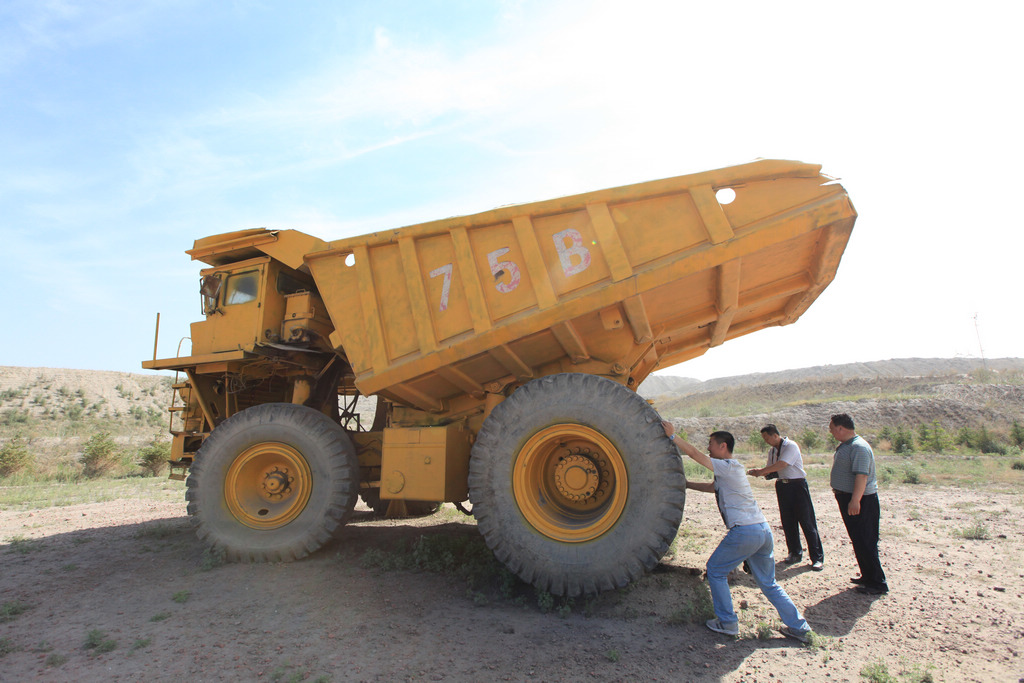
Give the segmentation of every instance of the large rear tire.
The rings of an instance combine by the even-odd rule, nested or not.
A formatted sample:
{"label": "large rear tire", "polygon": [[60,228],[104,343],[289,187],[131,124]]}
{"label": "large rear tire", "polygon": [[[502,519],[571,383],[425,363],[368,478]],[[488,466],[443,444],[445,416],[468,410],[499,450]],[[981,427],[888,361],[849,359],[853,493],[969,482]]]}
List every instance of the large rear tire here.
{"label": "large rear tire", "polygon": [[201,446],[187,480],[188,512],[197,526],[199,537],[233,561],[284,561],[302,558],[329,541],[342,527],[355,504],[358,492],[358,460],[354,447],[342,428],[321,412],[300,405],[275,403],[250,407],[220,424]]}
{"label": "large rear tire", "polygon": [[537,379],[521,387],[495,408],[482,426],[472,450],[468,489],[478,526],[496,557],[523,580],[556,595],[576,596],[624,586],[653,568],[664,554],[678,531],[685,503],[685,477],[678,452],[664,434],[658,414],[634,392],[610,380],[596,376],[566,373]]}

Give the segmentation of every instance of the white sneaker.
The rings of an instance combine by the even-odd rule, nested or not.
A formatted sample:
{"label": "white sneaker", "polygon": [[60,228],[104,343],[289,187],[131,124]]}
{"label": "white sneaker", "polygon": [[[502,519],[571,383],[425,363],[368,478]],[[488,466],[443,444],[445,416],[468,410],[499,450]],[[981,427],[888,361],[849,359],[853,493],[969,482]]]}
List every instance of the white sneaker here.
{"label": "white sneaker", "polygon": [[726,623],[721,622],[719,619],[716,618],[706,621],[706,627],[715,632],[737,637],[738,633],[738,622]]}

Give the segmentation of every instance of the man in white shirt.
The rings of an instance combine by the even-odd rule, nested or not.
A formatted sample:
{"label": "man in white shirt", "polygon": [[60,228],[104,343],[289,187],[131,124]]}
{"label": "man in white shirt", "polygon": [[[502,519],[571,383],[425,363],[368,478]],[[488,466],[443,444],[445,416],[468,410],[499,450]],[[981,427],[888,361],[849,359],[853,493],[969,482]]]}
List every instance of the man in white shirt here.
{"label": "man in white shirt", "polygon": [[823,550],[817,527],[815,513],[802,464],[802,455],[798,444],[787,437],[782,437],[774,424],[768,424],[760,430],[761,436],[770,447],[766,467],[748,470],[747,475],[759,477],[776,474],[776,492],[780,513],[780,517],[789,553],[784,563],[793,564],[802,561],[800,534],[801,527],[806,539],[813,570],[820,572],[823,568]]}
{"label": "man in white shirt", "polygon": [[809,643],[811,629],[793,602],[775,580],[774,541],[770,528],[753,495],[743,467],[731,454],[736,440],[729,432],[717,431],[709,435],[708,456],[674,434],[674,425],[664,420],[662,424],[666,434],[680,450],[696,462],[714,472],[714,482],[685,482],[688,489],[714,493],[728,532],[707,561],[707,577],[716,618],[707,621],[706,626],[712,631],[734,636],[739,634],[738,617],[734,611],[728,580],[728,574],[746,560],[749,564],[752,575],[763,593],[777,610],[784,625],[782,634]]}

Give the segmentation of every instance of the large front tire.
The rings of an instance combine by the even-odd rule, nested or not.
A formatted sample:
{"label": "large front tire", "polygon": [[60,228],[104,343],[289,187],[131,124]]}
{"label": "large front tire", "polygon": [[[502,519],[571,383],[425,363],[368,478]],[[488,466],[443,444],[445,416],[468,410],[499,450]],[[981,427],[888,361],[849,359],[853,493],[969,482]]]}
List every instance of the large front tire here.
{"label": "large front tire", "polygon": [[664,434],[659,416],[643,399],[621,385],[597,376],[566,373],[543,378],[527,383],[498,405],[482,426],[472,450],[469,479],[470,498],[479,528],[496,557],[523,580],[556,595],[576,596],[624,586],[657,565],[677,533],[685,502],[685,477],[678,452]]}
{"label": "large front tire", "polygon": [[231,560],[276,561],[299,559],[320,548],[339,531],[355,504],[358,493],[358,460],[354,447],[342,428],[324,414],[303,406],[279,403],[255,406],[238,413],[217,427],[199,449],[187,481],[188,512],[197,525],[199,537]]}

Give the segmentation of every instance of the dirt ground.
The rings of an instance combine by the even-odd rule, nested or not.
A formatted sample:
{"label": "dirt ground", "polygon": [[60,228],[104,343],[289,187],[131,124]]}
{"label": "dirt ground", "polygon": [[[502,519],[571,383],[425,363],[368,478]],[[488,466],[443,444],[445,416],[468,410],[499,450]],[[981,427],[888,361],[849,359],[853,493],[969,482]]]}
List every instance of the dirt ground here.
{"label": "dirt ground", "polygon": [[[504,599],[474,600],[455,574],[369,570],[361,560],[369,548],[385,550],[423,534],[477,534],[471,520],[450,509],[419,520],[375,520],[360,508],[339,540],[304,561],[286,564],[204,566],[204,551],[190,528],[180,490],[173,500],[127,500],[38,510],[0,512],[0,680],[7,681],[492,681],[859,681],[865,665],[880,665],[903,680],[972,681],[1024,681],[1024,502],[1018,492],[901,485],[884,488],[882,558],[893,592],[874,598],[851,591],[855,561],[833,499],[822,486],[812,487],[826,554],[825,572],[778,564],[778,579],[822,638],[810,648],[757,627],[777,617],[746,574],[735,577],[732,597],[741,609],[741,637],[732,639],[680,618],[701,592],[703,563],[724,532],[712,497],[691,491],[675,554],[630,589],[608,593],[565,610],[542,611],[528,589],[523,605]],[[760,481],[754,488],[777,536],[777,558],[786,555],[773,491]],[[989,540],[965,540],[963,529],[988,530]]]}

